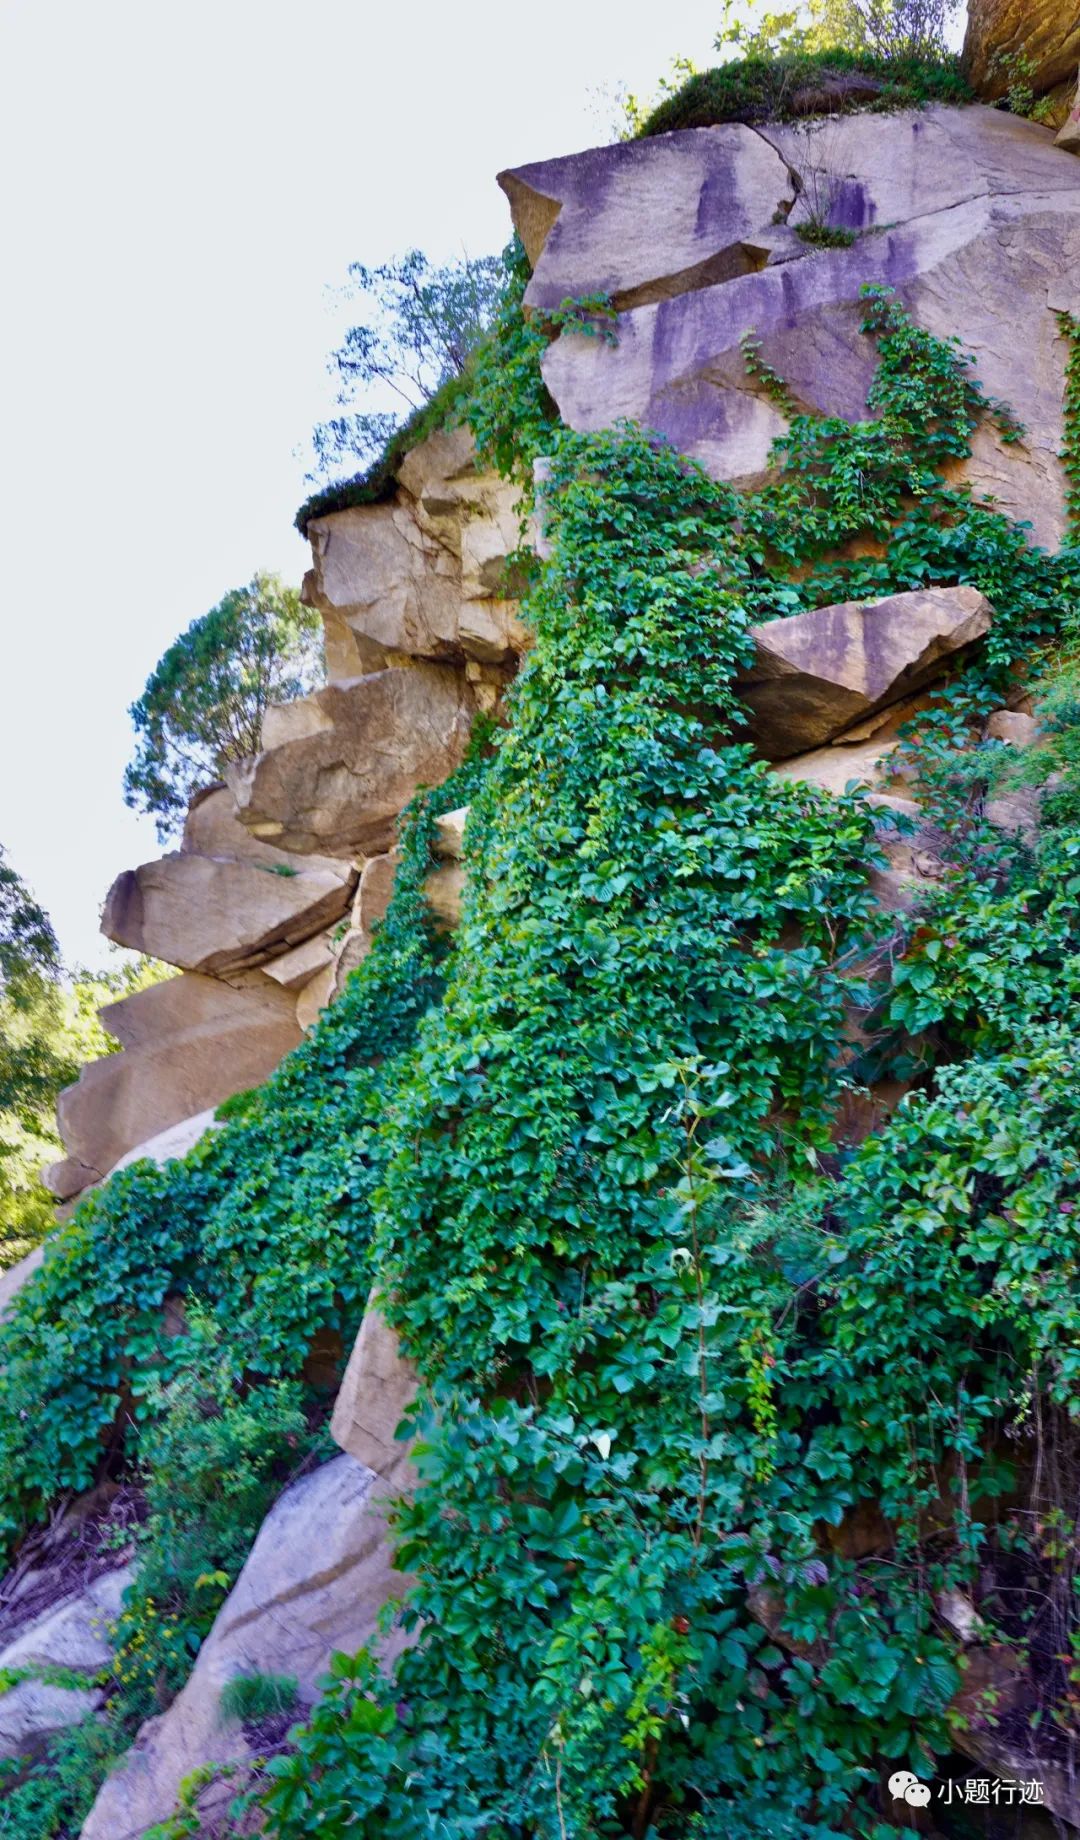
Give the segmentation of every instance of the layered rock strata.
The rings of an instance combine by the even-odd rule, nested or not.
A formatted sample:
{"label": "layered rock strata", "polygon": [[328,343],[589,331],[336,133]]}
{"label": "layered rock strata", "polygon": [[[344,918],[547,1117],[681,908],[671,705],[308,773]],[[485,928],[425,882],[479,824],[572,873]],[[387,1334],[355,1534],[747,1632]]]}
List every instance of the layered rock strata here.
{"label": "layered rock strata", "polygon": [[[184,976],[108,1008],[102,1019],[124,1050],[85,1068],[78,1083],[62,1095],[57,1112],[67,1155],[45,1178],[59,1199],[73,1198],[157,1136],[265,1079],[339,991],[367,950],[393,890],[396,822],[419,786],[439,784],[461,762],[477,712],[493,710],[528,641],[518,615],[511,558],[523,535],[512,488],[477,470],[471,436],[456,429],[432,436],[406,456],[393,499],[316,518],[309,527],[314,561],[303,592],[323,618],[329,683],[311,695],[266,713],[262,753],[229,769],[228,784],[207,788],[192,801],[178,851],[119,875],[106,897],[101,928],[114,941],[181,969]],[[461,873],[452,863],[433,868],[430,897],[441,924],[454,923]]]}
{"label": "layered rock strata", "polygon": [[966,73],[977,93],[989,100],[1003,99],[1012,85],[1024,85],[1043,106],[1042,117],[1058,126],[1069,107],[1080,61],[1080,14],[1070,0],[969,0],[963,60]]}
{"label": "layered rock strata", "polygon": [[[1032,526],[1038,541],[1057,547],[1066,527],[1062,413],[1066,351],[1055,313],[1080,309],[1080,166],[1054,145],[1049,130],[998,110],[936,107],[887,115],[852,115],[801,126],[685,130],[623,147],[601,149],[501,175],[517,225],[537,264],[533,285],[539,311],[550,283],[574,298],[603,290],[619,305],[614,343],[565,330],[546,354],[543,373],[563,417],[576,430],[600,430],[627,416],[659,431],[716,477],[749,485],[768,475],[771,444],[787,427],[781,408],[748,375],[741,340],[755,335],[761,361],[785,380],[799,409],[863,418],[876,363],[860,291],[866,284],[893,288],[921,326],[944,338],[961,331],[987,393],[1008,403],[1027,431],[1021,444],[1003,444],[993,427],[979,428],[972,459],[957,474]],[[707,255],[729,249],[731,199],[758,213],[754,249],[764,258],[742,271],[716,277]],[[853,234],[850,248],[813,248],[797,235],[815,201],[823,224]],[[651,202],[660,181],[678,205],[659,218]],[[775,164],[769,185],[760,182],[762,143]],[[1023,337],[1002,337],[1002,326],[1023,327]],[[623,227],[636,219],[644,228],[631,239]]]}

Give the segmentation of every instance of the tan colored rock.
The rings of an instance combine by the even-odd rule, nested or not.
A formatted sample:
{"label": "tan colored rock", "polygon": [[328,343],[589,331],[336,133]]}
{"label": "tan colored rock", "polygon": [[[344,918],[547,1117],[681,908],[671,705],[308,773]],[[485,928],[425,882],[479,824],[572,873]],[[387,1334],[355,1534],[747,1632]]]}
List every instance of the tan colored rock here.
{"label": "tan colored rock", "polygon": [[[601,430],[625,416],[657,430],[717,477],[748,485],[768,474],[771,443],[786,427],[784,415],[748,377],[740,341],[750,331],[760,340],[760,358],[785,380],[800,408],[862,419],[875,369],[874,342],[862,332],[864,284],[892,287],[920,325],[943,338],[961,332],[987,394],[1005,400],[1028,429],[1024,442],[1005,446],[990,425],[977,430],[972,458],[956,472],[1012,516],[1031,520],[1036,541],[1057,548],[1065,529],[1065,478],[1061,462],[1066,349],[1054,314],[1061,306],[1080,311],[1080,167],[1063,157],[1046,129],[995,109],[933,107],[924,110],[839,118],[831,154],[838,177],[833,218],[862,233],[850,249],[815,249],[798,242],[784,260],[706,287],[692,280],[662,299],[620,313],[615,344],[565,332],[549,347],[542,369],[565,421],[577,431]],[[586,211],[572,262],[559,277],[570,295],[584,291],[603,266],[590,245]],[[630,167],[631,192],[651,229],[651,192]],[[595,218],[597,251],[607,251],[606,207],[598,203]],[[697,197],[696,169],[675,185]],[[788,154],[798,141],[764,129]],[[1024,326],[1024,338],[1002,338],[1002,325]],[[635,145],[657,147],[686,138],[675,134]],[[593,155],[577,156],[587,173]]]}
{"label": "tan colored rock", "polygon": [[1039,736],[1039,725],[1035,718],[1028,714],[1006,709],[992,713],[986,724],[986,738],[999,740],[1014,748],[1024,749],[1034,744]]}
{"label": "tan colored rock", "polygon": [[1004,97],[1013,79],[1028,83],[1037,98],[1064,83],[1074,83],[1080,59],[1080,18],[1073,0],[969,0],[963,62],[972,87],[989,101]]}
{"label": "tan colored rock", "polygon": [[398,815],[420,784],[440,784],[463,758],[476,706],[475,694],[460,672],[448,665],[421,664],[409,669],[388,669],[345,684],[331,684],[303,701],[314,717],[309,730],[229,769],[229,777],[243,821],[258,835],[268,836],[271,827],[281,848],[302,852],[323,852],[342,857],[377,854],[392,847]]}
{"label": "tan colored rock", "polygon": [[[256,837],[239,819],[232,793],[223,782],[196,794],[188,810],[179,848],[181,854],[257,863],[278,869],[291,867],[299,871],[324,870],[337,875],[342,874],[342,866],[336,859],[294,855]],[[266,713],[270,722],[274,720],[276,712],[272,709]]]}
{"label": "tan colored rock", "polygon": [[[473,440],[466,429],[437,432],[413,449],[401,464],[399,489],[389,501],[351,508],[312,520],[308,528],[314,563],[304,582],[304,600],[322,614],[326,631],[328,673],[332,681],[347,681],[409,657],[456,662],[468,657],[508,667],[529,642],[513,596],[518,586],[508,572],[508,559],[522,541],[516,489],[494,475],[476,472]],[[285,736],[264,730],[265,746],[277,745]]]}
{"label": "tan colored rock", "polygon": [[935,680],[946,661],[988,633],[992,612],[989,601],[973,587],[919,589],[868,603],[845,602],[805,612],[752,628],[757,657],[739,682],[740,696],[749,708],[748,730],[766,756],[777,761],[809,750]]}
{"label": "tan colored rock", "polygon": [[331,1434],[340,1447],[402,1492],[415,1486],[416,1479],[410,1455],[410,1445],[396,1436],[397,1430],[416,1398],[419,1382],[416,1368],[401,1353],[399,1338],[377,1305],[369,1302],[338,1393],[331,1423]]}
{"label": "tan colored rock", "polygon": [[438,542],[421,531],[408,503],[393,501],[350,508],[312,521],[307,530],[315,564],[304,588],[310,603],[322,610],[323,604],[357,636],[377,648],[369,670],[384,662],[387,650],[428,658],[451,659],[458,655],[457,618],[460,601],[460,571],[453,558]]}
{"label": "tan colored rock", "polygon": [[[66,1596],[9,1634],[0,1649],[0,1671],[63,1669],[92,1677],[111,1660],[109,1626],[120,1610],[123,1592],[131,1580],[131,1568],[120,1567],[99,1575],[93,1582]],[[14,1757],[38,1748],[47,1737],[86,1718],[100,1707],[105,1696],[101,1688],[88,1683],[85,1687],[48,1684],[38,1676],[19,1681],[0,1695],[0,1757]]]}
{"label": "tan colored rock", "polygon": [[296,1017],[298,1027],[305,1033],[309,1032],[315,1025],[323,1011],[330,1004],[337,989],[337,969],[336,960],[331,960],[301,989],[296,1001]]}
{"label": "tan colored rock", "polygon": [[470,809],[466,806],[442,815],[435,820],[435,830],[434,853],[438,858],[456,862],[462,860],[464,852],[464,831]]}
{"label": "tan colored rock", "polygon": [[370,935],[380,920],[385,916],[393,891],[399,855],[396,849],[367,859],[362,869],[353,908],[352,925]]}
{"label": "tan colored rock", "polygon": [[328,966],[333,963],[336,955],[334,931],[324,931],[282,955],[267,962],[264,974],[287,990],[300,991]]}
{"label": "tan colored rock", "polygon": [[794,203],[795,191],[789,170],[760,133],[742,125],[728,124],[621,143],[505,171],[498,176],[534,271],[525,296],[526,306],[544,314],[568,299],[606,293],[620,311],[757,270],[791,248],[795,238],[774,220]]}
{"label": "tan colored rock", "polygon": [[894,735],[870,740],[847,747],[831,745],[773,764],[773,772],[778,778],[811,785],[837,796],[843,795],[850,785],[866,786],[875,791],[887,790],[892,783],[889,767],[890,757],[899,743]]}
{"label": "tan colored rock", "polygon": [[213,1108],[208,1108],[161,1131],[123,1155],[108,1173],[112,1174],[141,1160],[149,1160],[160,1166],[184,1156],[208,1133],[220,1128]]}
{"label": "tan colored rock", "polygon": [[342,917],[348,908],[355,879],[350,869],[341,865],[283,872],[262,864],[188,854],[173,854],[121,874],[109,889],[102,916],[101,931],[115,942],[190,971],[221,975],[255,966],[305,940]]}
{"label": "tan colored rock", "polygon": [[426,899],[433,912],[438,930],[453,929],[460,923],[462,904],[465,887],[465,873],[460,864],[446,863],[431,871],[425,879],[424,890]]}
{"label": "tan colored rock", "polygon": [[1074,153],[1080,152],[1080,78],[1078,78],[1076,90],[1068,115],[1056,135],[1056,145]]}
{"label": "tan colored rock", "polygon": [[[100,1180],[128,1153],[169,1128],[217,1106],[233,1093],[261,1083],[300,1038],[292,995],[265,979],[249,977],[239,986],[186,973],[108,1007],[102,1016],[111,1033],[132,1045],[85,1066],[78,1082],[60,1094],[57,1110],[59,1128],[69,1155],[60,1172],[77,1163],[86,1178],[78,1187]],[[57,1195],[65,1185],[69,1195],[79,1191],[62,1173],[47,1171],[47,1184]]]}
{"label": "tan colored rock", "polygon": [[[172,1814],[182,1780],[203,1763],[251,1761],[257,1747],[240,1726],[222,1719],[221,1691],[235,1675],[258,1673],[295,1676],[301,1693],[297,1717],[313,1702],[334,1650],[350,1652],[372,1643],[388,1662],[406,1643],[400,1628],[380,1637],[376,1625],[384,1605],[407,1589],[408,1581],[394,1570],[386,1524],[387,1489],[374,1474],[349,1456],[341,1456],[292,1485],[279,1499],[264,1522],[238,1580],[218,1616],[182,1692],[163,1716],[147,1721],[120,1768],[107,1778],[82,1829],[82,1840],[140,1840],[148,1828]],[[235,1783],[221,1789],[220,1806],[236,1793]]]}

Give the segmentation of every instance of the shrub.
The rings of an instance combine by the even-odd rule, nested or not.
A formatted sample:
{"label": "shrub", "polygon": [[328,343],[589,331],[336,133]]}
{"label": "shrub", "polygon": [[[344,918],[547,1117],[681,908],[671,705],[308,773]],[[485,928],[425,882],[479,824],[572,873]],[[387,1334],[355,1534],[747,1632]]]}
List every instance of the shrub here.
{"label": "shrub", "polygon": [[694,75],[655,109],[640,129],[642,137],[729,122],[754,123],[865,110],[888,111],[936,102],[958,104],[975,100],[955,57],[892,57],[833,48],[823,51],[778,58],[760,56],[737,60]]}
{"label": "shrub", "polygon": [[226,1683],[220,1695],[220,1713],[223,1721],[235,1720],[246,1726],[258,1727],[270,1721],[279,1720],[295,1708],[298,1697],[298,1682],[294,1676],[258,1674],[237,1675]]}

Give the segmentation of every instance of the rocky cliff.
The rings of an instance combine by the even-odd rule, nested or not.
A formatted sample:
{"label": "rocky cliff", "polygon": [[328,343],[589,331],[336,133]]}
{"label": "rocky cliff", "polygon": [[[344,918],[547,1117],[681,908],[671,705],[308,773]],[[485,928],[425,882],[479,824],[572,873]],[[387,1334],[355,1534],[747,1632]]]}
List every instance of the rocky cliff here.
{"label": "rocky cliff", "polygon": [[[675,1487],[652,1414],[681,1346],[706,1349],[704,1288],[674,1306],[671,1274],[698,1271],[696,1183],[742,1182],[769,1131],[781,1140],[822,1080],[860,1064],[806,1156],[830,1181],[915,1082],[911,1067],[872,1065],[875,1005],[855,988],[903,950],[902,916],[957,869],[955,854],[899,736],[946,675],[1002,650],[1004,668],[978,681],[977,744],[1024,746],[1035,738],[1026,681],[1002,648],[1016,607],[1045,570],[1028,539],[1057,551],[1069,527],[1068,324],[1080,316],[1080,166],[1044,127],[989,108],[933,108],[834,118],[813,136],[795,123],[699,128],[522,166],[499,176],[531,268],[524,321],[549,331],[564,302],[606,296],[611,338],[563,324],[543,355],[543,378],[563,427],[584,440],[629,422],[665,441],[704,470],[664,474],[679,535],[762,494],[766,509],[748,562],[733,548],[723,592],[759,605],[706,696],[693,673],[703,645],[699,596],[719,566],[708,548],[680,569],[665,659],[665,720],[692,740],[664,766],[654,806],[641,793],[643,756],[665,759],[646,627],[594,644],[588,622],[614,581],[629,607],[665,559],[621,537],[648,496],[636,474],[621,498],[604,497],[610,453],[570,448],[556,482],[577,521],[574,550],[556,529],[551,576],[577,614],[542,634],[531,687],[512,708],[504,827],[483,862],[483,906],[467,920],[446,1003],[472,1033],[428,1041],[414,1094],[395,1092],[394,1214],[332,1420],[344,1454],[294,1485],[272,1511],[181,1693],[104,1785],[83,1831],[88,1840],[132,1840],[169,1815],[190,1769],[219,1762],[251,1770],[259,1737],[218,1717],[222,1687],[239,1672],[294,1673],[307,1707],[332,1651],[371,1639],[384,1605],[384,1666],[406,1643],[392,1604],[409,1583],[392,1567],[384,1499],[417,1483],[398,1429],[420,1382],[397,1337],[461,1412],[461,1436],[437,1458],[452,1483],[441,1521],[470,1513],[481,1454],[524,1442],[579,1353],[565,1326],[576,1309],[594,1340],[528,1483],[493,1482],[458,1583],[486,1594],[500,1658],[480,1697],[513,1702],[515,1605],[522,1624],[575,1583],[575,1530],[617,1515],[607,1471],[582,1524],[574,1479],[620,1455],[632,1408],[656,1433],[633,1524],[645,1527],[651,1498]],[[87,1070],[59,1108],[68,1161],[51,1174],[56,1194],[73,1197],[156,1139],[268,1076],[369,956],[400,867],[397,820],[419,787],[442,784],[462,764],[477,715],[505,718],[505,693],[536,637],[521,612],[519,487],[489,472],[461,428],[436,433],[406,457],[392,498],[315,517],[305,598],[325,620],[328,686],[270,716],[264,750],[194,802],[179,853],[120,875],[105,900],[104,931],[179,968],[182,975],[105,1012],[124,1052]],[[738,1548],[737,1580],[708,1642],[758,1656],[739,1708],[834,1691],[837,1628],[784,1625],[788,1596],[899,1550],[900,1492],[868,1516],[858,1475],[838,1506],[819,1501],[817,1545],[752,1566],[753,1524],[801,1415],[832,1410],[803,1404],[778,1431],[769,1375],[786,1361],[758,1294],[723,1307],[746,1315],[729,1404],[701,1397],[689,1526],[708,1487],[738,1491],[712,1555]],[[661,1732],[690,1732],[690,1589],[635,1638],[649,1663],[618,1742],[640,1759],[625,1782],[590,1724],[604,1655],[581,1635],[579,1729],[544,1698],[573,1618],[538,1667],[538,1773],[581,1744],[611,1778],[612,1831],[646,1833]],[[1009,1707],[1016,1676],[968,1620],[959,1638],[942,1610],[935,1626],[985,1664],[984,1697],[964,1701],[955,1751],[1037,1779],[1062,1821],[1080,1815],[1065,1765],[997,1733],[985,1694]],[[902,477],[892,524],[871,506],[874,427],[895,455],[970,415],[972,440],[942,439],[935,560],[904,559],[930,470]],[[945,390],[930,424],[884,400],[866,300],[879,300],[885,339],[915,325]],[[845,522],[814,476],[801,499],[793,425],[809,444],[851,424],[865,431]],[[565,1059],[589,1101],[536,1102],[508,1044],[539,989],[553,1019],[543,1039],[543,1079]],[[422,879],[441,927],[461,919],[464,812],[453,810],[433,827]],[[761,1054],[760,1092],[742,1088],[734,1123],[694,1098],[668,1143],[676,1095],[651,1125],[651,1101]],[[575,811],[558,790],[571,754],[614,759],[567,857]],[[653,1585],[641,1553],[612,1576],[594,1552],[585,1620]],[[606,1004],[620,952],[633,960],[635,1084],[619,1061],[631,1052]],[[648,1271],[615,1262],[634,1183],[648,1196]],[[1030,842],[1040,802],[1031,794],[985,801],[988,830]],[[658,947],[616,905],[639,874],[647,913],[685,886]],[[838,851],[871,918],[861,947],[828,957],[858,906],[825,858]],[[520,1579],[494,1581],[496,1534],[521,1513]],[[732,841],[768,810],[760,861],[776,845],[777,865],[737,869]],[[758,1470],[719,1430],[728,1409],[775,1451]],[[663,1811],[711,1806],[699,1774],[674,1767]],[[551,630],[574,660],[574,704],[557,725]],[[472,1820],[508,1806],[510,1766],[497,1782],[477,1773]],[[548,1208],[560,1274],[546,1290],[532,1224]],[[702,995],[690,973],[723,936],[736,956]],[[542,932],[550,953],[529,994],[512,980]],[[766,549],[792,561],[787,588],[760,587]],[[679,1198],[675,1251],[657,1223],[657,1196]],[[920,1538],[949,1484],[939,1476],[918,1498]],[[751,779],[695,789],[730,754]],[[421,1502],[409,1524],[411,1551],[438,1540]],[[557,999],[585,977],[572,1028],[557,1021]],[[823,519],[814,556],[782,532]],[[442,1259],[445,1295],[422,1293],[418,1273]],[[952,342],[958,336],[985,393],[977,406]],[[465,1363],[487,1297],[499,1321]],[[471,1456],[468,1430],[479,1393],[491,1412]],[[453,1588],[446,1570],[424,1613],[433,1625]],[[602,723],[623,694],[628,712],[613,744]],[[869,1568],[858,1573],[864,1616],[881,1585]],[[985,569],[961,534],[973,504]],[[485,1107],[497,1150],[467,1133]],[[782,890],[776,911],[757,903],[767,873]],[[802,1834],[781,1811],[755,1833]],[[422,1715],[406,1704],[386,1725],[407,1733]],[[507,1816],[514,1832],[543,1832],[534,1812]],[[802,1291],[802,1245],[780,1261]],[[221,1819],[222,1789],[210,1783],[202,1814]],[[729,1053],[702,1047],[723,1015]],[[819,1229],[833,1264],[844,1261],[827,1218]],[[611,1338],[632,1291],[633,1333]],[[529,773],[513,781],[514,747],[527,751]],[[944,1660],[942,1702],[961,1703]],[[709,905],[727,877],[735,908]],[[531,1274],[520,1295],[506,1267]],[[665,1155],[675,1172],[650,1189]]]}

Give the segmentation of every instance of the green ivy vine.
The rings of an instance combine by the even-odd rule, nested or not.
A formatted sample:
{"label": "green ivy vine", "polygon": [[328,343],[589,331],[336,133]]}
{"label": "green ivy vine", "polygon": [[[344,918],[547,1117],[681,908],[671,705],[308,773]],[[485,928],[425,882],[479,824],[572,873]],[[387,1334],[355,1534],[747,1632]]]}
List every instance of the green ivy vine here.
{"label": "green ivy vine", "polygon": [[[1070,1036],[1069,923],[1041,981],[1020,961],[1007,995],[1024,999],[1021,1054],[931,994],[944,978],[978,980],[982,937],[892,939],[898,975],[865,975],[881,930],[866,884],[875,849],[867,806],[775,781],[738,739],[737,677],[752,619],[938,582],[972,581],[994,600],[993,636],[931,753],[948,763],[968,738],[971,703],[999,698],[1023,649],[1055,630],[1071,577],[1002,516],[941,479],[984,413],[1019,439],[1008,409],[983,397],[961,347],[916,328],[889,293],[869,292],[865,320],[880,357],[865,424],[793,414],[770,485],[743,498],[632,426],[588,438],[527,420],[549,457],[543,515],[551,553],[525,608],[537,642],[511,698],[511,722],[471,822],[470,892],[443,1002],[426,1016],[389,1125],[396,1148],[372,1204],[383,1302],[425,1380],[417,1457],[424,1485],[400,1513],[401,1565],[419,1576],[407,1615],[418,1638],[386,1685],[365,1656],[337,1659],[326,1696],[263,1800],[273,1834],[560,1840],[598,1836],[832,1836],[894,1832],[878,1781],[883,1760],[929,1771],[948,1748],[965,1658],[933,1607],[943,1590],[969,1587],[1014,1469],[993,1454],[1002,1429],[1029,1408],[1031,1372],[1046,1368],[1052,1400],[1074,1409],[1078,1272],[1054,1228],[1078,1181]],[[860,1151],[837,1125],[855,1009],[872,1029],[931,1029],[925,1087]],[[976,850],[941,897],[936,934],[984,885]],[[1014,905],[1021,858],[998,851],[982,898]],[[867,1551],[844,1534],[870,1502],[886,1530]],[[968,1042],[986,1055],[930,1075]]]}
{"label": "green ivy vine", "polygon": [[[418,1493],[399,1513],[400,1564],[419,1580],[405,1613],[417,1639],[385,1681],[368,1656],[335,1658],[325,1699],[269,1770],[261,1813],[277,1840],[600,1840],[826,1840],[893,1833],[881,1765],[932,1770],[954,1740],[964,1657],[934,1606],[1022,1553],[1067,1611],[1067,1560],[1008,1513],[1038,1405],[1042,1455],[1063,1464],[1080,1398],[1077,1161],[1075,842],[1066,830],[1037,862],[1021,845],[989,849],[976,779],[943,884],[907,935],[874,904],[875,818],[865,802],[777,780],[740,736],[738,685],[753,622],[832,602],[959,580],[988,594],[996,617],[979,666],[950,687],[918,747],[946,820],[979,712],[1002,696],[1020,659],[1056,634],[1074,590],[1073,559],[1042,555],[1008,519],[942,479],[984,414],[1019,439],[1006,406],[986,400],[961,347],[920,330],[884,289],[865,296],[879,362],[865,423],[789,413],[770,484],[742,496],[631,425],[584,437],[558,427],[538,369],[548,330],[525,319],[521,268],[478,372],[468,415],[482,453],[527,491],[540,455],[549,561],[534,569],[524,615],[537,635],[491,758],[417,804],[403,831],[405,865],[377,945],[308,1042],[183,1163],[125,1172],[80,1207],[0,1331],[0,1526],[14,1541],[62,1489],[86,1488],[103,1462],[172,1449],[168,1412],[188,1410],[192,1337],[163,1337],[162,1302],[188,1294],[244,1364],[219,1379],[231,1437],[264,1391],[271,1464],[296,1423],[297,1383],[316,1332],[353,1336],[372,1281],[422,1375]],[[450,952],[432,937],[421,898],[432,813],[470,801],[466,912]],[[862,1148],[843,1121],[871,1060],[916,1045],[920,1087]],[[73,1833],[71,1810],[43,1814],[41,1773],[14,1789],[18,1840]],[[1047,1723],[1070,1715],[1068,1665],[1054,1660],[1040,1686]],[[1005,1588],[983,1592],[980,1614],[1011,1641]],[[568,305],[562,331],[606,325],[600,303]],[[124,1628],[123,1655],[149,1627],[149,1587]],[[1066,1658],[1077,1633],[1064,1610],[1047,1637]]]}

